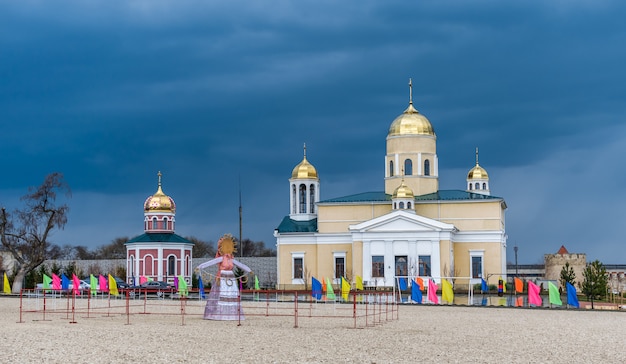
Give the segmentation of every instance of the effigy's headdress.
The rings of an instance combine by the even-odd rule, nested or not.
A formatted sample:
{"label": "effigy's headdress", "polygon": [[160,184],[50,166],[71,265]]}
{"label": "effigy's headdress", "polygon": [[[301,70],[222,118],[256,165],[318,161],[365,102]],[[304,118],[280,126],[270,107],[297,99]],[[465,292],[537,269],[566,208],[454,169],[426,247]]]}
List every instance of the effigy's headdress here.
{"label": "effigy's headdress", "polygon": [[234,254],[236,251],[236,243],[234,237],[229,233],[222,235],[218,241],[217,246],[218,253],[223,254]]}

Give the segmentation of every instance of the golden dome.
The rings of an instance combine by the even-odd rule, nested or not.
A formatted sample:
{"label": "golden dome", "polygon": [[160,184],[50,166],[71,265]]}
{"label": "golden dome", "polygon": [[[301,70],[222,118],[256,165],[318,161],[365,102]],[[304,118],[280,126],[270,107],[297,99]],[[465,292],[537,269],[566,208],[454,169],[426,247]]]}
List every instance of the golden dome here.
{"label": "golden dome", "polygon": [[292,178],[313,179],[317,179],[318,175],[316,170],[314,166],[307,161],[306,156],[306,146],[304,146],[304,156],[302,162],[295,166],[292,172]]}
{"label": "golden dome", "polygon": [[410,102],[408,107],[404,112],[393,121],[389,129],[388,136],[409,135],[426,135],[435,136],[434,130],[429,120],[414,108],[412,102]]}
{"label": "golden dome", "polygon": [[412,199],[414,198],[414,194],[410,187],[406,186],[404,182],[404,180],[402,180],[401,185],[395,189],[395,190],[392,196],[393,199],[399,198]]}
{"label": "golden dome", "polygon": [[486,179],[488,180],[489,178],[486,170],[479,165],[477,163],[476,166],[471,169],[468,173],[468,175],[467,179],[469,180],[478,179],[482,179],[482,180]]}
{"label": "golden dome", "polygon": [[153,195],[147,198],[144,204],[144,212],[168,212],[175,213],[176,207],[174,200],[170,197],[164,194],[162,190],[161,183],[161,174],[159,171],[158,175],[159,179],[157,192]]}

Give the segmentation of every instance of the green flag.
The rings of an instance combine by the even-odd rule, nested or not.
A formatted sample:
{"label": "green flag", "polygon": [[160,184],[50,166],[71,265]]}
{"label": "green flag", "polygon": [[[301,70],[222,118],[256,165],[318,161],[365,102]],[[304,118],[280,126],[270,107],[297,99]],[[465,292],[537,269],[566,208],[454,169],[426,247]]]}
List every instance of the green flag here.
{"label": "green flag", "polygon": [[43,288],[50,288],[51,282],[52,284],[52,278],[50,277],[45,274],[43,274]]}
{"label": "green flag", "polygon": [[552,282],[548,282],[549,292],[549,303],[561,306],[562,302],[560,297],[560,293],[556,285],[555,286]]}
{"label": "green flag", "polygon": [[259,287],[259,283],[258,276],[255,275],[255,279],[254,288],[255,290],[259,290],[260,289]]}
{"label": "green flag", "polygon": [[330,279],[327,278],[326,298],[330,300],[335,300],[336,298],[333,288],[331,284]]}
{"label": "green flag", "polygon": [[187,284],[182,275],[178,276],[178,292],[180,296],[187,296],[188,293]]}
{"label": "green flag", "polygon": [[98,281],[94,275],[92,274],[90,274],[90,291],[92,295],[96,295],[97,293]]}

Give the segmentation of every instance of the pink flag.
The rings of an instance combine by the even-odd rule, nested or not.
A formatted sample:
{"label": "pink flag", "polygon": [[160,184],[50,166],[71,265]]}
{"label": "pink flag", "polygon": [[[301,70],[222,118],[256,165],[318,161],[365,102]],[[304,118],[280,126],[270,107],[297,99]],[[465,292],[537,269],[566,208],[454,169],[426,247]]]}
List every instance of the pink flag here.
{"label": "pink flag", "polygon": [[52,276],[52,289],[59,290],[61,289],[61,280],[59,276],[53,273]]}
{"label": "pink flag", "polygon": [[433,279],[429,279],[428,288],[428,292],[427,297],[428,295],[428,300],[435,304],[438,304],[438,298],[436,293],[438,288],[436,284]]}
{"label": "pink flag", "polygon": [[76,275],[74,274],[72,275],[73,285],[73,290],[74,294],[79,295],[80,293],[80,281]]}
{"label": "pink flag", "polygon": [[148,280],[145,276],[141,275],[143,276],[140,276],[140,285],[147,282]]}
{"label": "pink flag", "polygon": [[528,281],[528,304],[531,305],[541,306],[542,304],[542,300],[539,294],[541,288],[531,281]]}
{"label": "pink flag", "polygon": [[99,275],[99,288],[100,292],[109,292],[108,285],[108,279],[101,275]]}

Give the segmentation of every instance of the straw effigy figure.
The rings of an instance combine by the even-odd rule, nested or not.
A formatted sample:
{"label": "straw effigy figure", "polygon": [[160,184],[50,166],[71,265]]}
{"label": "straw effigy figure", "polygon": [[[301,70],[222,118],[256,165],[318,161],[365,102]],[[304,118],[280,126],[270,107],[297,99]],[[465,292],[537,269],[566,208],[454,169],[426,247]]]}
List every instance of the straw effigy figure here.
{"label": "straw effigy figure", "polygon": [[215,281],[212,285],[205,308],[204,319],[215,320],[232,320],[245,319],[241,310],[239,298],[239,279],[246,277],[237,278],[233,271],[235,265],[247,273],[252,272],[249,267],[233,258],[233,254],[235,251],[235,241],[231,234],[225,234],[218,240],[216,258],[199,265],[196,269],[202,269],[218,264],[218,271]]}

